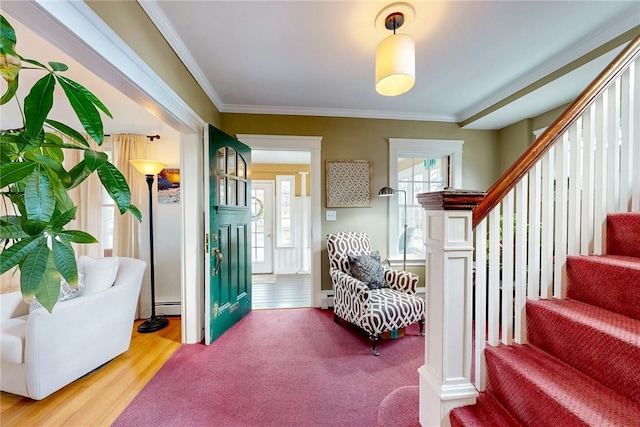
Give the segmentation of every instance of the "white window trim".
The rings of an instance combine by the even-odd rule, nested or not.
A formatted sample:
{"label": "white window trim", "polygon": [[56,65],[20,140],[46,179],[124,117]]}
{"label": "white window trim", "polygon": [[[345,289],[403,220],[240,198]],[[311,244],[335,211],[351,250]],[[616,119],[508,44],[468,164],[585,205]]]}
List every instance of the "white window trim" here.
{"label": "white window trim", "polygon": [[[276,236],[276,248],[291,248],[295,247],[295,218],[297,217],[295,193],[295,175],[276,175],[276,216],[275,220]],[[282,210],[281,185],[282,181],[289,181],[291,190],[290,211],[290,228],[291,237],[290,242],[287,243],[282,241],[282,227],[281,214]]]}
{"label": "white window trim", "polygon": [[[422,156],[426,157],[433,156],[449,156],[451,160],[451,176],[450,186],[454,188],[462,188],[462,157],[464,140],[421,139],[389,138],[389,186],[398,189],[398,172],[397,167],[399,155],[409,155],[417,157]],[[398,241],[398,205],[401,201],[401,196],[390,198],[388,229],[388,263],[393,267],[401,266],[403,262],[403,254],[398,253],[397,246],[391,243]],[[407,266],[421,266],[425,264],[424,256],[407,254]]]}

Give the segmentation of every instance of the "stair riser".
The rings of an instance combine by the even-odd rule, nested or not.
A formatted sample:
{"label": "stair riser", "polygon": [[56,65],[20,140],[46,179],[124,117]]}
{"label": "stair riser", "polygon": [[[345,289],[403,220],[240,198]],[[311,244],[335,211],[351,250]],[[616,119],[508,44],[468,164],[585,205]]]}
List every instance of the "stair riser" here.
{"label": "stair riser", "polygon": [[527,335],[529,343],[545,351],[621,394],[626,396],[640,404],[640,375],[638,371],[638,361],[640,361],[640,328],[636,335],[626,333],[625,340],[621,340],[594,328],[587,324],[566,317],[560,313],[545,308],[545,302],[527,303]]}
{"label": "stair riser", "polygon": [[620,255],[640,257],[640,213],[619,213],[607,215],[607,222],[606,253],[610,255]]}
{"label": "stair riser", "polygon": [[580,301],[640,320],[640,269],[609,265],[591,257],[568,257],[566,266],[567,284],[567,297]]}

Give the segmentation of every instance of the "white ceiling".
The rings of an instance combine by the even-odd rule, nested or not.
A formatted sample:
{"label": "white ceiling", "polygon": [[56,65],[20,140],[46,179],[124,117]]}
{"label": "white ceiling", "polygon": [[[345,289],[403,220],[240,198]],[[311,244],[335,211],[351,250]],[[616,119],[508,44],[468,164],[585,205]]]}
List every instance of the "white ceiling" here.
{"label": "white ceiling", "polygon": [[[375,26],[376,15],[391,2],[369,1],[201,1],[143,0],[141,4],[221,112],[235,112],[388,118],[461,122],[490,107],[626,31],[640,24],[640,1],[412,1],[416,19],[399,29],[416,39],[416,85],[409,93],[396,97],[382,97],[374,89],[374,56],[376,44],[390,33]],[[93,75],[77,63],[15,20],[9,20],[16,27],[19,47],[23,55],[43,61],[56,60],[70,65],[69,75],[94,91],[112,111],[116,120],[105,120],[105,132],[135,132],[161,134],[172,131],[166,124]],[[470,123],[467,128],[498,129],[521,119],[534,116],[572,100],[612,59],[619,48],[537,90],[515,99],[507,105]],[[4,105],[0,121],[3,128],[11,127],[9,107]]]}
{"label": "white ceiling", "polygon": [[[635,26],[640,24],[640,1],[409,1],[415,12],[415,19],[397,31],[410,34],[416,41],[416,84],[410,92],[397,97],[382,97],[374,89],[374,59],[376,44],[391,32],[375,25],[376,15],[393,1],[193,1],[145,0],[140,3],[221,112],[238,112],[432,120],[461,122],[506,98]],[[550,88],[520,98],[517,102],[471,124],[470,128],[498,129],[523,118],[531,117],[568,102],[577,96],[613,57],[613,52],[595,64],[584,66]]]}

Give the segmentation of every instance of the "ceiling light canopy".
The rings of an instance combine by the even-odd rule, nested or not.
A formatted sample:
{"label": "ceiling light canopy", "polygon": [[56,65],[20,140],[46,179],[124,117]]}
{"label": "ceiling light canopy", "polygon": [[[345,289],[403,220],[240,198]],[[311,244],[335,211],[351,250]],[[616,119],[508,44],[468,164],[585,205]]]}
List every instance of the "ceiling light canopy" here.
{"label": "ceiling light canopy", "polygon": [[408,34],[396,34],[396,29],[400,28],[404,22],[404,14],[401,12],[394,12],[385,17],[385,27],[389,30],[393,30],[393,35],[387,37],[378,44],[376,51],[375,76],[376,86],[376,91],[380,94],[386,96],[396,96],[407,92],[414,86],[415,80],[415,42]]}

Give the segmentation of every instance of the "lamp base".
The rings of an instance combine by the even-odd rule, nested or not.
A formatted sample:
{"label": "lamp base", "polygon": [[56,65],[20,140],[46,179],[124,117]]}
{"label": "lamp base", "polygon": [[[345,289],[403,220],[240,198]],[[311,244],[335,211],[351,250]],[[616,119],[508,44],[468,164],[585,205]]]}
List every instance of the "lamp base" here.
{"label": "lamp base", "polygon": [[149,333],[157,331],[162,329],[169,325],[168,319],[163,316],[158,317],[153,317],[148,319],[142,323],[138,327],[138,332],[143,333]]}

